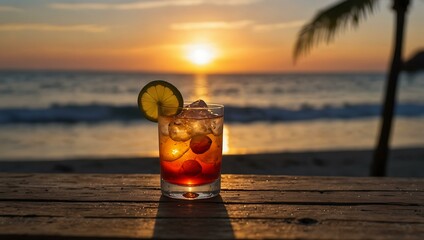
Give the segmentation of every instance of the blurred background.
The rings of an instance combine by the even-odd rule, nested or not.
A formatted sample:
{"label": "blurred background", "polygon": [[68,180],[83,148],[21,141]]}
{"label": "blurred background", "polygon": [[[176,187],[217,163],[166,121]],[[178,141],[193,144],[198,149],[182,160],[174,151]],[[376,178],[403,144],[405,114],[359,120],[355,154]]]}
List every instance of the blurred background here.
{"label": "blurred background", "polygon": [[[158,156],[157,125],[144,119],[137,108],[137,96],[141,88],[152,80],[161,79],[171,82],[180,90],[185,100],[202,100],[225,105],[224,153],[230,162],[241,160],[237,164],[223,168],[237,172],[244,167],[241,155],[258,162],[245,171],[266,170],[259,162],[261,158],[272,158],[268,171],[285,160],[286,173],[339,175],[365,175],[378,137],[380,115],[386,78],[392,51],[394,17],[391,8],[391,1],[380,1],[373,16],[368,16],[357,29],[347,28],[329,45],[323,44],[293,64],[293,49],[300,30],[319,10],[339,2],[334,0],[225,0],[127,0],[123,1],[105,0],[0,0],[0,162],[0,171],[19,170],[24,162],[57,161],[83,159],[137,159]],[[401,72],[399,81],[396,114],[391,141],[391,148],[402,152],[392,156],[393,169],[405,166],[406,172],[394,174],[405,176],[421,176],[416,167],[422,167],[424,154],[424,74]],[[404,59],[410,58],[424,46],[424,1],[411,1],[405,30]],[[344,160],[344,172],[337,172],[338,164],[332,165],[337,159]],[[76,166],[55,170],[74,171]],[[311,161],[291,161],[297,157]],[[327,168],[320,172],[317,168]],[[94,164],[91,171],[96,171]]]}

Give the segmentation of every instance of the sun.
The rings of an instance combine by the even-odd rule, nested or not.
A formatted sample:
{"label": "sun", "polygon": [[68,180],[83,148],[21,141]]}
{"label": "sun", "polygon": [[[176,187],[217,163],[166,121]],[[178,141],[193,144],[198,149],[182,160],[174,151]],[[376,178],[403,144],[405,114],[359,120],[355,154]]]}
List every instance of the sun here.
{"label": "sun", "polygon": [[215,50],[211,45],[205,44],[192,44],[187,47],[187,59],[194,64],[201,66],[204,65],[211,63],[214,60],[215,56]]}

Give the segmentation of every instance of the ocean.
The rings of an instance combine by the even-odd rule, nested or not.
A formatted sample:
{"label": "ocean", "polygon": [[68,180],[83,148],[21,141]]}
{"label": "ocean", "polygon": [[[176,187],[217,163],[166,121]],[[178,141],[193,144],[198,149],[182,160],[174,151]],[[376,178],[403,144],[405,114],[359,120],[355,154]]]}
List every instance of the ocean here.
{"label": "ocean", "polygon": [[[162,74],[107,72],[76,72],[2,71],[0,75],[0,160],[5,161],[92,158],[141,157],[158,156],[157,125],[144,119],[137,108],[137,96],[141,88],[150,81],[160,79],[172,82],[181,92],[185,101],[204,100],[210,103],[225,104],[224,154],[238,154],[349,149],[372,149],[378,136],[379,118],[384,91],[385,73],[344,73],[242,74],[207,75],[203,74]],[[391,144],[393,148],[412,147],[424,147],[424,74],[414,75],[402,75],[399,83],[397,107]]]}

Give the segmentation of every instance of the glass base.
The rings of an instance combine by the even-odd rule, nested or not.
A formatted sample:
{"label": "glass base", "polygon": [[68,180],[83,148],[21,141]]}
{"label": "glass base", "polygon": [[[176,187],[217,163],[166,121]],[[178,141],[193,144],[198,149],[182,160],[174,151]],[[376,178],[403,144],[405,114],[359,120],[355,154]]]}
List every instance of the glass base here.
{"label": "glass base", "polygon": [[163,195],[171,198],[189,200],[205,199],[214,197],[218,195],[220,191],[221,185],[221,181],[220,176],[218,179],[211,183],[195,186],[187,186],[172,184],[167,182],[161,178],[161,190]]}

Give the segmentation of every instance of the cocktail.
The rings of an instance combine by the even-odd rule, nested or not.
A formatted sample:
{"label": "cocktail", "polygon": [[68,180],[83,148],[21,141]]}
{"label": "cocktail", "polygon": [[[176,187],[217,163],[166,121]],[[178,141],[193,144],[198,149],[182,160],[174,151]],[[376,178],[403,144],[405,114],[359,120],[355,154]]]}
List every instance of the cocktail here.
{"label": "cocktail", "polygon": [[[184,199],[196,199],[209,198],[218,195],[220,190],[220,177],[222,157],[223,122],[224,108],[222,105],[214,104],[207,104],[201,100],[190,103],[185,103],[181,104],[182,99],[181,95],[176,88],[168,83],[162,81],[158,82],[156,80],[154,85],[150,86],[151,90],[145,89],[148,85],[140,92],[139,99],[139,106],[150,118],[157,119],[159,136],[159,151],[161,171],[161,189],[163,194],[168,197]],[[143,100],[142,91],[147,94]]]}

